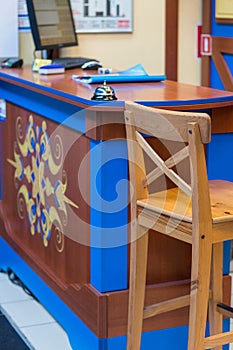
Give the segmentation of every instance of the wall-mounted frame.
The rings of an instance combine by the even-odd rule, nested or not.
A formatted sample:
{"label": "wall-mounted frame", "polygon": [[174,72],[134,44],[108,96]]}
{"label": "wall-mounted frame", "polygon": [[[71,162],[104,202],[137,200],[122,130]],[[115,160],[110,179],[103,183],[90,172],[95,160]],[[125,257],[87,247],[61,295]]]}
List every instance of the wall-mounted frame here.
{"label": "wall-mounted frame", "polygon": [[215,16],[216,22],[223,23],[233,23],[233,0],[216,0],[215,3],[216,6],[215,11]]}
{"label": "wall-mounted frame", "polygon": [[74,17],[75,25],[77,33],[117,33],[132,32],[132,0],[71,0],[71,3]]}

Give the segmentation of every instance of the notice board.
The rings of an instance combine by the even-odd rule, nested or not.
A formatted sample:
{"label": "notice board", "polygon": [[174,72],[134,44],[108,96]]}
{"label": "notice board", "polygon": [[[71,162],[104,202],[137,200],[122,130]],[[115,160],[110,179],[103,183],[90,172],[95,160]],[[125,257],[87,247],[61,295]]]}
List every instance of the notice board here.
{"label": "notice board", "polygon": [[233,0],[216,0],[216,11],[215,16],[218,20],[218,18],[227,19],[233,19]]}

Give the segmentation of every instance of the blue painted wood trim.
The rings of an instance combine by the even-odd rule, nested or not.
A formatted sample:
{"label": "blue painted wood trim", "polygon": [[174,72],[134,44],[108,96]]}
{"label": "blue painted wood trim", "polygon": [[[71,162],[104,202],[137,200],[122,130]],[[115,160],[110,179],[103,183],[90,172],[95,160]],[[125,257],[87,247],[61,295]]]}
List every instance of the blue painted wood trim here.
{"label": "blue painted wood trim", "polygon": [[[229,133],[225,134],[213,134],[211,139],[211,143],[207,146],[207,161],[208,175],[209,179],[221,179],[229,181],[233,181],[233,164],[229,159],[231,160],[232,158],[233,133]],[[230,256],[230,242],[224,242],[224,257],[223,270],[223,274],[229,274]]]}
{"label": "blue painted wood trim", "polygon": [[90,223],[91,245],[91,284],[101,292],[119,290],[127,288],[128,262],[128,249],[127,245],[128,233],[128,179],[127,147],[125,140],[109,140],[111,141],[99,142],[91,141],[90,164]]}
{"label": "blue painted wood trim", "polygon": [[204,105],[209,104],[222,102],[226,102],[233,101],[233,96],[224,96],[226,97],[221,97],[213,98],[209,99],[209,98],[204,99],[188,100],[178,100],[158,101],[142,101],[140,100],[134,101],[145,106],[164,107],[170,107],[174,106],[176,107],[189,106],[193,106],[193,109],[195,109],[195,105],[203,105],[205,109]]}
{"label": "blue painted wood trim", "polygon": [[0,80],[1,84],[3,81],[1,78],[7,79],[12,82],[11,85],[15,85],[15,83],[19,83],[24,85],[26,89],[36,88],[42,91],[56,95],[59,97],[68,98],[72,103],[72,101],[80,103],[87,104],[88,104],[89,101],[91,106],[95,103],[94,102],[90,100],[91,101],[78,97],[79,96],[69,94],[62,91],[45,86],[35,83],[37,82],[32,82],[21,78],[16,76],[10,75],[7,74],[2,71],[1,73],[0,71]]}
{"label": "blue painted wood trim", "polygon": [[49,119],[57,122],[57,123],[65,125],[84,133],[86,132],[85,110],[80,107],[64,102],[36,92],[25,89],[19,86],[10,84],[6,82],[0,81],[0,97],[21,107],[36,113]]}

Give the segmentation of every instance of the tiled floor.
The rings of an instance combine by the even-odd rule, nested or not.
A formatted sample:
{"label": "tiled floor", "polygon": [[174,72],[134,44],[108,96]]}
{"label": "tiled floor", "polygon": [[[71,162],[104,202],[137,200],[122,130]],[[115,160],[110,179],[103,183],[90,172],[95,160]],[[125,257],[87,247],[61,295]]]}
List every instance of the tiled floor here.
{"label": "tiled floor", "polygon": [[10,322],[32,350],[50,350],[54,349],[59,350],[72,350],[69,343],[68,338],[62,327],[61,328],[52,317],[43,307],[43,306],[36,301],[24,292],[22,288],[13,284],[8,278],[7,274],[0,273],[0,307],[3,314],[7,317]]}
{"label": "tiled floor", "polygon": [[[59,350],[72,350],[69,343],[68,338],[63,329],[41,305],[31,297],[24,292],[23,289],[13,284],[8,278],[7,274],[0,273],[0,309],[24,340],[31,350],[50,350],[54,349]],[[233,343],[229,349],[233,350]],[[233,304],[233,291],[232,293],[232,306]],[[233,330],[233,319],[231,326]],[[231,271],[233,271],[233,262],[232,267]]]}

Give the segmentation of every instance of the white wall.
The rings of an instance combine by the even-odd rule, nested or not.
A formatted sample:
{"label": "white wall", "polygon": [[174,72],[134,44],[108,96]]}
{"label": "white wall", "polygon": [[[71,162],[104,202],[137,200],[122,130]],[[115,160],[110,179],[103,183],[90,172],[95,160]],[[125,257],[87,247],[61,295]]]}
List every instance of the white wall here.
{"label": "white wall", "polygon": [[197,85],[200,85],[201,79],[201,59],[197,57],[196,27],[199,24],[201,24],[202,18],[202,0],[179,0],[179,36],[178,59],[178,80],[181,82],[189,83]]}
{"label": "white wall", "polygon": [[[63,49],[63,55],[85,56],[99,59],[104,66],[111,67],[118,69],[125,69],[139,63],[143,64],[144,68],[151,74],[164,74],[165,70],[165,0],[147,0],[146,6],[143,0],[133,0],[133,33],[129,34],[78,34],[79,46],[76,48]],[[196,25],[201,23],[201,0],[179,0],[179,40],[178,57],[179,61],[178,66],[178,80],[182,82],[191,83],[196,85],[200,84],[200,72],[201,60],[196,58]],[[33,52],[34,48],[31,33],[20,33],[20,56],[24,58],[25,63],[32,63],[33,59]]]}
{"label": "white wall", "polygon": [[[118,69],[126,69],[136,64],[141,63],[148,72],[152,74],[164,74],[164,57],[165,21],[165,0],[147,0],[147,7],[142,0],[133,0],[133,33],[113,34],[78,34],[79,47],[75,48],[69,48],[63,49],[63,55],[68,56],[84,56],[96,58],[100,60],[104,66],[111,67]],[[33,53],[34,47],[32,41],[31,33],[20,33],[20,54],[26,63],[31,63],[33,59]]]}
{"label": "white wall", "polygon": [[18,5],[17,0],[9,0],[3,3],[0,12],[0,57],[13,57],[18,56],[18,38],[17,17]]}

